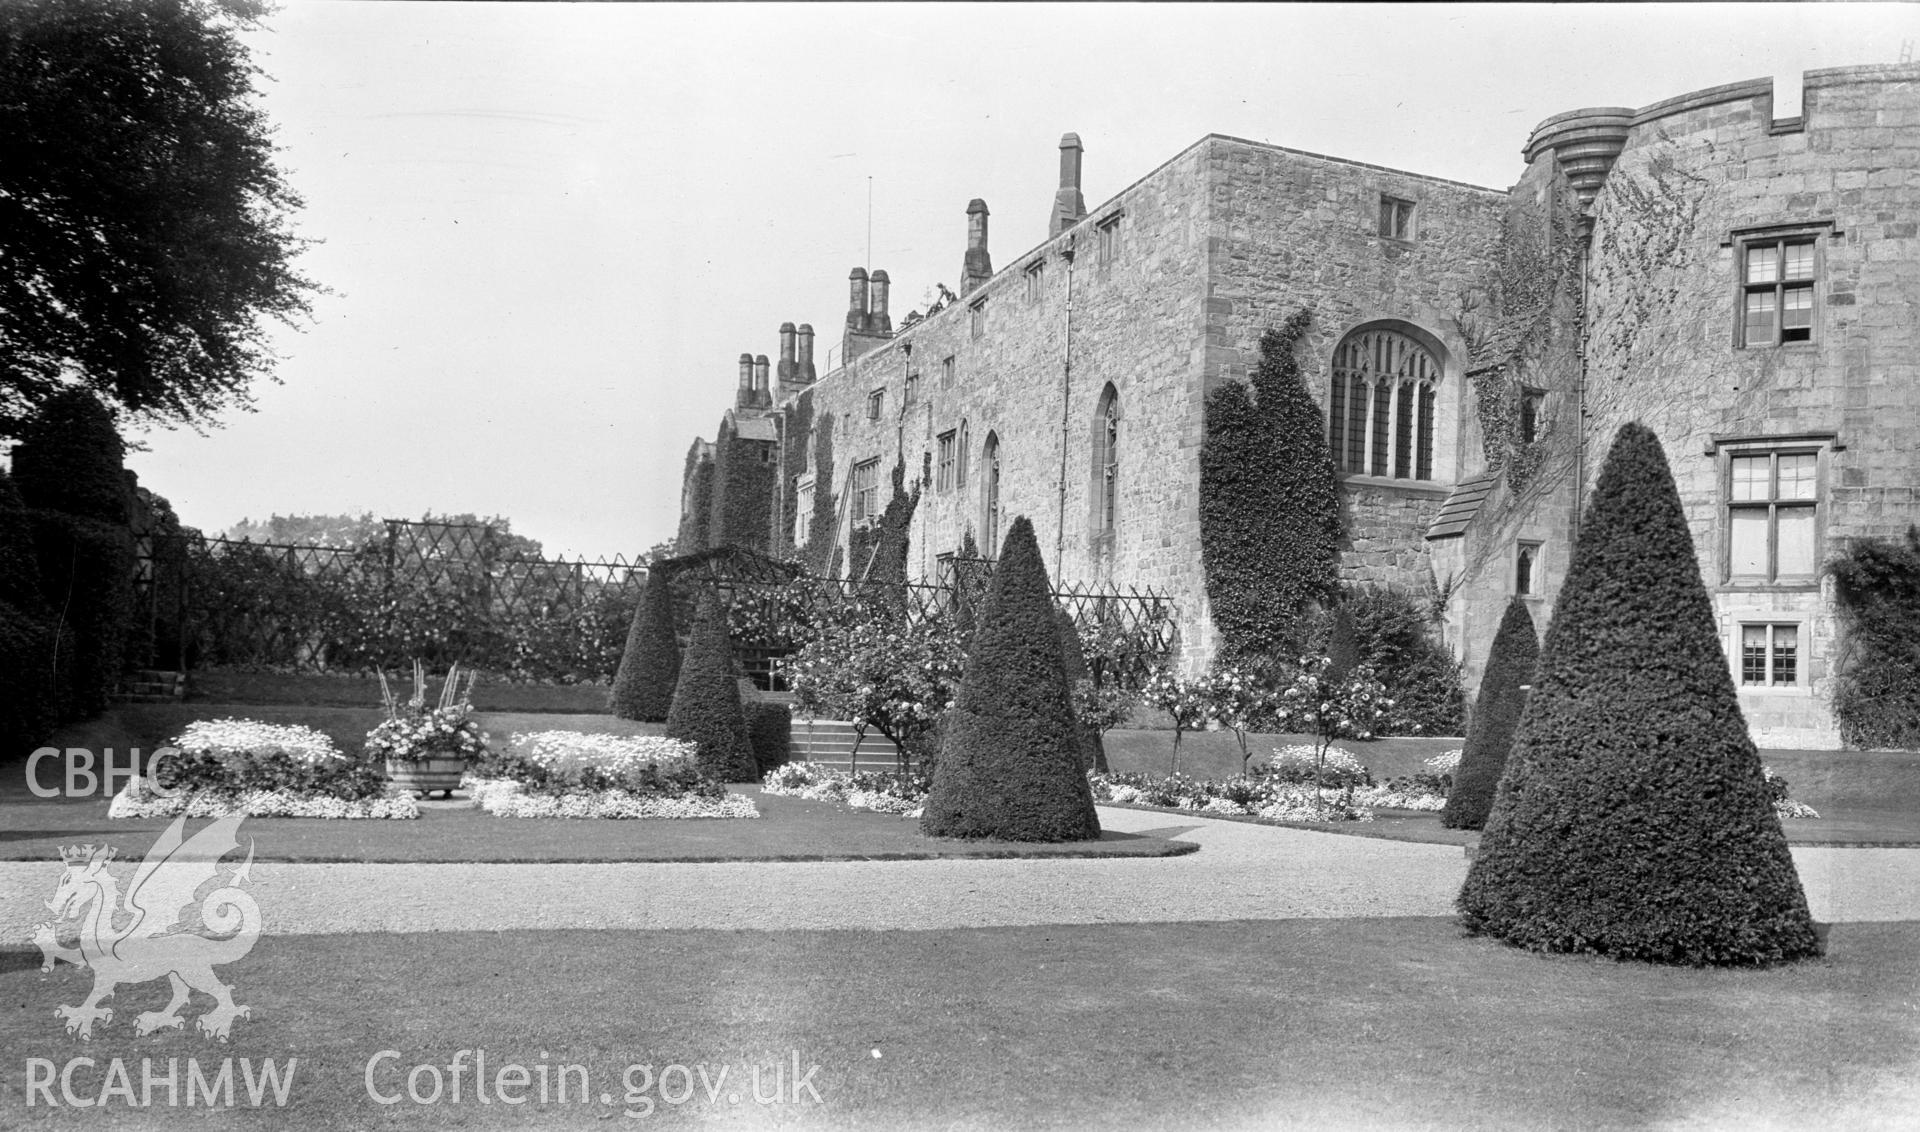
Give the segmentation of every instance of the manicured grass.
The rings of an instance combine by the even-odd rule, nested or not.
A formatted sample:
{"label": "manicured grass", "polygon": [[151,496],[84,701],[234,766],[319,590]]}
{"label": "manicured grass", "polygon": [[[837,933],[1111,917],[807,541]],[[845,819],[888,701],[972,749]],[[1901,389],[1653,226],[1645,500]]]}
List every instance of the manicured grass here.
{"label": "manicured grass", "polygon": [[[189,1033],[133,1038],[127,1019],[164,1001],[163,982],[125,987],[115,1001],[116,1024],[86,1045],[65,1036],[52,1008],[79,1000],[89,980],[69,966],[42,978],[36,952],[0,952],[0,998],[15,1017],[0,1035],[8,1119],[53,1128],[164,1128],[195,1113],[23,1108],[25,1059],[127,1058],[138,1091],[141,1058],[300,1058],[286,1108],[235,1114],[241,1127],[602,1127],[624,1107],[621,1071],[630,1063],[729,1070],[712,1103],[693,1075],[694,1097],[678,1107],[657,1102],[650,1122],[674,1127],[721,1122],[837,1129],[1164,1128],[1909,1128],[1919,1099],[1910,989],[1920,981],[1920,924],[1837,924],[1825,959],[1772,970],[1688,970],[1529,954],[1462,934],[1446,919],[1358,919],[883,932],[524,932],[263,938],[250,956],[221,970],[253,1012],[224,1047]],[[411,1066],[447,1064],[454,1050],[485,1049],[491,1075],[506,1063],[588,1066],[586,1103],[476,1104],[468,1077],[462,1103],[375,1105],[366,1094],[368,1059],[389,1048],[399,1056],[375,1066],[375,1088],[402,1092]],[[796,1053],[820,1099],[758,1110],[749,1097],[749,1067],[791,1063]],[[78,1088],[98,1091],[98,1069],[76,1072]]]}
{"label": "manicured grass", "polygon": [[[1195,852],[1195,843],[1107,831],[1100,840],[1054,844],[938,839],[922,836],[916,820],[779,795],[763,795],[758,787],[742,787],[762,812],[759,819],[651,820],[515,819],[494,817],[472,808],[425,807],[419,820],[248,819],[244,828],[259,860],[303,862],[564,862],[593,861],[864,860],[951,857],[1155,857]],[[30,799],[0,802],[0,860],[58,859],[60,846],[84,842],[148,846],[171,819],[108,820],[106,800],[66,801]]]}
{"label": "manicured grass", "polygon": [[[1845,810],[1823,810],[1821,819],[1782,819],[1781,826],[1791,845],[1841,847],[1920,848],[1920,813],[1909,810],[1852,808]],[[1173,808],[1107,802],[1100,805],[1273,825],[1344,835],[1434,844],[1478,845],[1480,832],[1445,828],[1440,824],[1439,812],[1374,808],[1372,822],[1266,822],[1256,818],[1204,813]]]}

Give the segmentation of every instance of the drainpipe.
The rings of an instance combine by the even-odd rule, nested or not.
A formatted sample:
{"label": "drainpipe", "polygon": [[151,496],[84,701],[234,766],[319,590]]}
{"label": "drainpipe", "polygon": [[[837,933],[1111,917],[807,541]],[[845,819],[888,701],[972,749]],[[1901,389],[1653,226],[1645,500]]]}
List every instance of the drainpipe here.
{"label": "drainpipe", "polygon": [[1062,358],[1062,403],[1056,534],[1056,558],[1054,581],[1064,585],[1064,549],[1069,437],[1071,426],[1070,411],[1071,355],[1075,245],[1073,236],[1069,236],[1060,253],[1066,264],[1066,296]]}

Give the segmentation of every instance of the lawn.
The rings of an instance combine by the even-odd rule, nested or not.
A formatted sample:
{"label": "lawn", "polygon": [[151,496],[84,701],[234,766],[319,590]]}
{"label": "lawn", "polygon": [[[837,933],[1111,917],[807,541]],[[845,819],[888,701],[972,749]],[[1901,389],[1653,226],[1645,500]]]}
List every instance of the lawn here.
{"label": "lawn", "polygon": [[[1826,959],[1764,972],[1675,969],[1530,954],[1462,935],[1449,919],[1354,919],[876,932],[528,932],[266,937],[248,957],[222,970],[252,1010],[227,1047],[178,1033],[135,1039],[123,1025],[84,1045],[63,1035],[51,1009],[78,999],[87,980],[70,967],[43,978],[34,953],[0,952],[0,992],[17,1017],[0,1038],[9,1122],[92,1129],[167,1127],[193,1113],[22,1108],[25,1059],[130,1058],[137,1090],[140,1058],[300,1058],[284,1110],[236,1114],[241,1127],[601,1127],[624,1108],[623,1066],[653,1065],[653,1122],[869,1129],[1148,1128],[1911,1128],[1920,1089],[1912,988],[1920,982],[1920,924],[1837,924]],[[414,1065],[445,1065],[459,1049],[485,1049],[491,1074],[507,1063],[586,1066],[591,1087],[582,1103],[509,1105],[372,1103],[364,1081],[369,1060],[381,1049],[398,1052],[375,1066],[374,1088],[391,1096]],[[813,1089],[774,1109],[755,1109],[749,1070],[797,1059]],[[126,988],[115,1006],[129,1013],[161,1004],[162,983]],[[693,1099],[666,1105],[659,1086],[685,1091],[667,1065],[688,1066]],[[98,1092],[99,1073],[81,1070],[75,1089]],[[708,1101],[697,1067],[718,1087]]]}
{"label": "lawn", "polygon": [[[952,857],[1159,857],[1195,852],[1195,843],[1108,831],[1099,841],[1046,844],[936,839],[921,835],[917,820],[780,795],[765,795],[756,787],[735,787],[754,798],[762,816],[756,819],[628,820],[498,818],[473,809],[426,805],[419,820],[248,819],[244,829],[260,860],[298,862],[564,862],[594,861],[859,860]],[[106,799],[65,801],[15,798],[0,802],[0,860],[58,859],[60,846],[86,842],[148,846],[171,819],[108,820]]]}

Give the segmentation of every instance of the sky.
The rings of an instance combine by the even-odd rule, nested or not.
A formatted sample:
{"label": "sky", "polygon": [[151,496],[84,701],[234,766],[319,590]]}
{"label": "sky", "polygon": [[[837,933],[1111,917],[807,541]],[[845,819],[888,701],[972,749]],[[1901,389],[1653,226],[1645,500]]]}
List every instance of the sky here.
{"label": "sky", "polygon": [[147,430],[128,464],[190,524],[211,532],[274,513],[501,514],[553,554],[632,557],[674,533],[685,452],[730,407],[741,352],[777,356],[779,323],[813,323],[822,373],[842,322],[851,267],[888,270],[895,321],[960,274],[970,198],[989,203],[993,262],[1005,265],[1044,239],[1064,131],[1083,139],[1085,200],[1094,207],[1204,135],[1216,132],[1503,189],[1518,178],[1528,131],[1552,114],[1589,106],[1639,106],[1711,85],[1774,76],[1789,115],[1804,69],[1897,61],[1920,37],[1920,6],[1863,4],[1659,5],[754,5],[406,3],[292,0],[244,38],[268,76],[261,89],[289,181],[306,200],[294,226],[313,242],[298,265],[328,289],[303,327],[276,331],[277,383],[257,386],[255,413],[227,413],[212,430]]}

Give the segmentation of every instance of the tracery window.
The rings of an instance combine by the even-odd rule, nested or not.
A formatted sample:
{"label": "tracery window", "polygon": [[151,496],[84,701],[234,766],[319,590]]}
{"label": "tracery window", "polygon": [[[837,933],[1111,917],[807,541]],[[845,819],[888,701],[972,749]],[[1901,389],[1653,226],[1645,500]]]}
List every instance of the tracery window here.
{"label": "tracery window", "polygon": [[1443,371],[1430,351],[1410,336],[1386,328],[1357,331],[1340,344],[1333,361],[1329,406],[1330,448],[1340,469],[1348,473],[1414,480],[1432,480],[1437,389]]}

